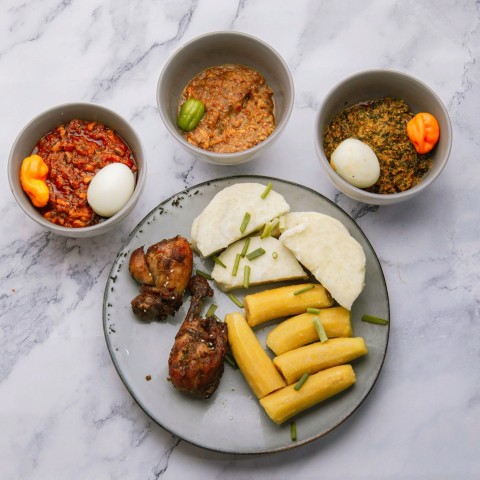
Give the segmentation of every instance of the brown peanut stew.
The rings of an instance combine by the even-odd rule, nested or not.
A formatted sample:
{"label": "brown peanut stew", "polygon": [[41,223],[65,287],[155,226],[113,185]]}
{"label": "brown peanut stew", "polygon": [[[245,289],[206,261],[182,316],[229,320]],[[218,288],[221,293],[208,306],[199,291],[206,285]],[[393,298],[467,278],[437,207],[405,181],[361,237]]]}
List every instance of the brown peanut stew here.
{"label": "brown peanut stew", "polygon": [[199,100],[205,105],[205,114],[196,128],[189,132],[182,132],[187,141],[200,148],[219,153],[231,153],[245,150],[254,146],[266,139],[275,129],[273,93],[260,73],[248,67],[234,64],[227,64],[206,69],[192,79],[183,92],[180,101],[179,108],[187,99],[194,98]]}
{"label": "brown peanut stew", "polygon": [[90,182],[99,170],[109,164],[116,162],[125,164],[135,173],[137,169],[133,155],[130,149],[115,131],[100,123],[74,119],[45,135],[37,144],[33,153],[40,155],[49,168],[48,175],[46,182],[49,190],[49,200],[47,205],[39,209],[43,217],[53,223],[67,227],[79,228],[93,225],[100,222],[104,219],[96,214],[87,202],[87,190]]}
{"label": "brown peanut stew", "polygon": [[346,109],[333,118],[325,132],[324,141],[324,149],[326,156],[330,159],[331,155],[337,146],[344,140],[348,138],[355,138],[369,145],[376,154],[380,164],[380,176],[377,182],[366,190],[374,193],[387,194],[401,192],[409,189],[418,184],[431,167],[432,161],[430,154],[418,154],[407,134],[406,125],[413,116],[404,100],[389,98],[382,98],[360,103]]}

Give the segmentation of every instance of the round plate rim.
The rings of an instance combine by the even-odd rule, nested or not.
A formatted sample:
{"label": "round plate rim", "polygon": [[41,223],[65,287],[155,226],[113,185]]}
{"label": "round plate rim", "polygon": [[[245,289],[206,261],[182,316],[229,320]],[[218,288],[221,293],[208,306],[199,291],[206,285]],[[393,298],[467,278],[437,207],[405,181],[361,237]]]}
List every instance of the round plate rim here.
{"label": "round plate rim", "polygon": [[[327,197],[311,188],[292,181],[270,176],[245,174],[220,177],[202,182],[186,188],[170,196],[152,209],[141,219],[123,243],[109,271],[103,297],[102,316],[105,341],[112,361],[118,375],[132,397],[144,413],[154,422],[166,431],[180,439],[194,446],[210,451],[223,454],[248,455],[259,455],[287,451],[308,444],[325,436],[341,425],[356,412],[369,396],[377,381],[383,368],[388,348],[390,332],[390,304],[387,286],[381,263],[367,236],[352,217],[344,210]],[[376,377],[364,395],[352,410],[329,428],[317,435],[294,442],[290,445],[251,451],[238,451],[226,449],[222,450],[207,446],[174,432],[165,426],[156,419],[138,397],[124,377],[119,364],[115,356],[108,332],[107,317],[107,297],[115,267],[126,247],[147,219],[160,207],[167,204],[175,198],[189,192],[217,182],[231,181],[236,179],[243,180],[247,179],[279,182],[305,190],[327,202],[353,222],[366,243],[378,264],[386,296],[386,304],[389,322],[387,327],[385,346]]]}

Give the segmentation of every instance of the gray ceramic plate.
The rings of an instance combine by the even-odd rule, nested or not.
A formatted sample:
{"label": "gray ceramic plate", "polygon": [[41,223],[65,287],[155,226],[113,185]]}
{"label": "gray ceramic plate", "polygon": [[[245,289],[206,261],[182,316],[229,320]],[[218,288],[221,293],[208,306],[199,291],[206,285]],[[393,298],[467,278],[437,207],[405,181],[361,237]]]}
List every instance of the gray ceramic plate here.
{"label": "gray ceramic plate", "polygon": [[[387,348],[389,328],[362,322],[359,318],[366,313],[389,319],[389,305],[387,289],[379,261],[367,238],[348,215],[325,197],[307,188],[281,180],[255,176],[239,176],[210,181],[188,189],[163,202],[144,218],[131,234],[115,260],[107,282],[104,297],[103,318],[106,341],[114,364],[124,384],[143,410],[157,423],[175,435],[193,444],[219,452],[248,454],[281,451],[305,444],[330,432],[355,412],[371,390],[381,370]],[[167,381],[169,353],[176,333],[188,308],[188,299],[175,317],[163,322],[144,323],[138,320],[131,311],[130,302],[138,293],[138,285],[130,276],[128,269],[129,256],[135,248],[180,234],[189,239],[192,221],[221,189],[239,182],[256,182],[266,184],[272,180],[274,190],[284,195],[293,211],[317,211],[339,219],[364,248],[367,260],[365,288],[353,305],[352,319],[356,336],[364,337],[370,353],[352,364],[358,380],[354,387],[298,416],[296,420],[298,440],[292,443],[289,422],[279,427],[269,419],[250,390],[239,371],[227,365],[218,390],[210,400],[197,400],[181,394]],[[218,305],[217,315],[222,318],[226,313],[239,310],[224,293],[216,288],[213,302]],[[194,257],[195,267],[204,271],[211,271],[211,261]],[[256,331],[262,343],[271,325]],[[206,302],[204,312],[211,302]]]}

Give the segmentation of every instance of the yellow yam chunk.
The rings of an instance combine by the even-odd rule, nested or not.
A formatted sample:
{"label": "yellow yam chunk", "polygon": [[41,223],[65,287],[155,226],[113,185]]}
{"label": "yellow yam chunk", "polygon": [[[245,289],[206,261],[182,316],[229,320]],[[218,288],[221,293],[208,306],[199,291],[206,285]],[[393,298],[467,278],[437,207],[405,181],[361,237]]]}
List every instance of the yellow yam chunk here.
{"label": "yellow yam chunk", "polygon": [[[298,314],[306,311],[307,307],[322,308],[330,307],[333,303],[333,299],[327,290],[322,286],[318,284],[301,284],[299,285],[293,285],[272,289],[249,295],[244,297],[244,306],[248,323],[252,327],[277,318]],[[304,288],[306,291],[296,294],[294,292],[301,292]]]}
{"label": "yellow yam chunk", "polygon": [[336,338],[330,339],[323,343],[318,342],[292,350],[274,358],[273,362],[284,378],[289,385],[299,380],[304,373],[313,374],[331,367],[347,363],[368,353],[364,340],[360,337],[354,338]]}
{"label": "yellow yam chunk", "polygon": [[328,338],[343,337],[353,337],[353,332],[349,311],[343,307],[333,307],[329,308],[321,309],[319,314],[304,313],[290,318],[282,322],[270,331],[266,339],[266,344],[276,355],[280,355],[286,352],[303,346],[313,342],[318,341],[319,337],[314,325],[313,320],[317,316],[324,328]]}
{"label": "yellow yam chunk", "polygon": [[268,395],[260,400],[260,403],[268,415],[275,423],[280,424],[301,412],[343,391],[355,383],[356,379],[355,374],[351,365],[341,365],[324,370],[310,376],[304,384],[298,391],[294,389],[294,385],[290,385]]}
{"label": "yellow yam chunk", "polygon": [[272,392],[285,386],[286,384],[270,358],[264,350],[252,329],[248,324],[242,314],[237,312],[226,315],[225,320],[228,330],[228,339],[231,350],[241,372],[254,393],[259,399]]}

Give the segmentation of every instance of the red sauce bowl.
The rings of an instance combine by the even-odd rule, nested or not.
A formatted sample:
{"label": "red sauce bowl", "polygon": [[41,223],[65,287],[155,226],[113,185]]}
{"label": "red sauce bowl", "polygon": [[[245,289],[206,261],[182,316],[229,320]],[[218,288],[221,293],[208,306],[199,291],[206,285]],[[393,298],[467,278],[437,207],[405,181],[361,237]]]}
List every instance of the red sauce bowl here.
{"label": "red sauce bowl", "polygon": [[[131,125],[123,118],[113,111],[102,106],[88,103],[70,103],[54,107],[41,113],[34,118],[24,127],[15,140],[11,149],[8,164],[8,176],[11,190],[18,204],[27,215],[44,228],[56,234],[68,237],[81,238],[96,236],[104,234],[116,227],[128,216],[135,206],[143,189],[146,178],[146,163],[140,139]],[[137,168],[135,190],[126,204],[118,213],[94,225],[76,228],[62,226],[51,222],[43,217],[40,210],[33,205],[30,199],[23,189],[20,180],[20,168],[24,158],[29,157],[40,139],[56,128],[74,119],[78,119],[101,123],[115,131],[129,147],[133,155]]]}

